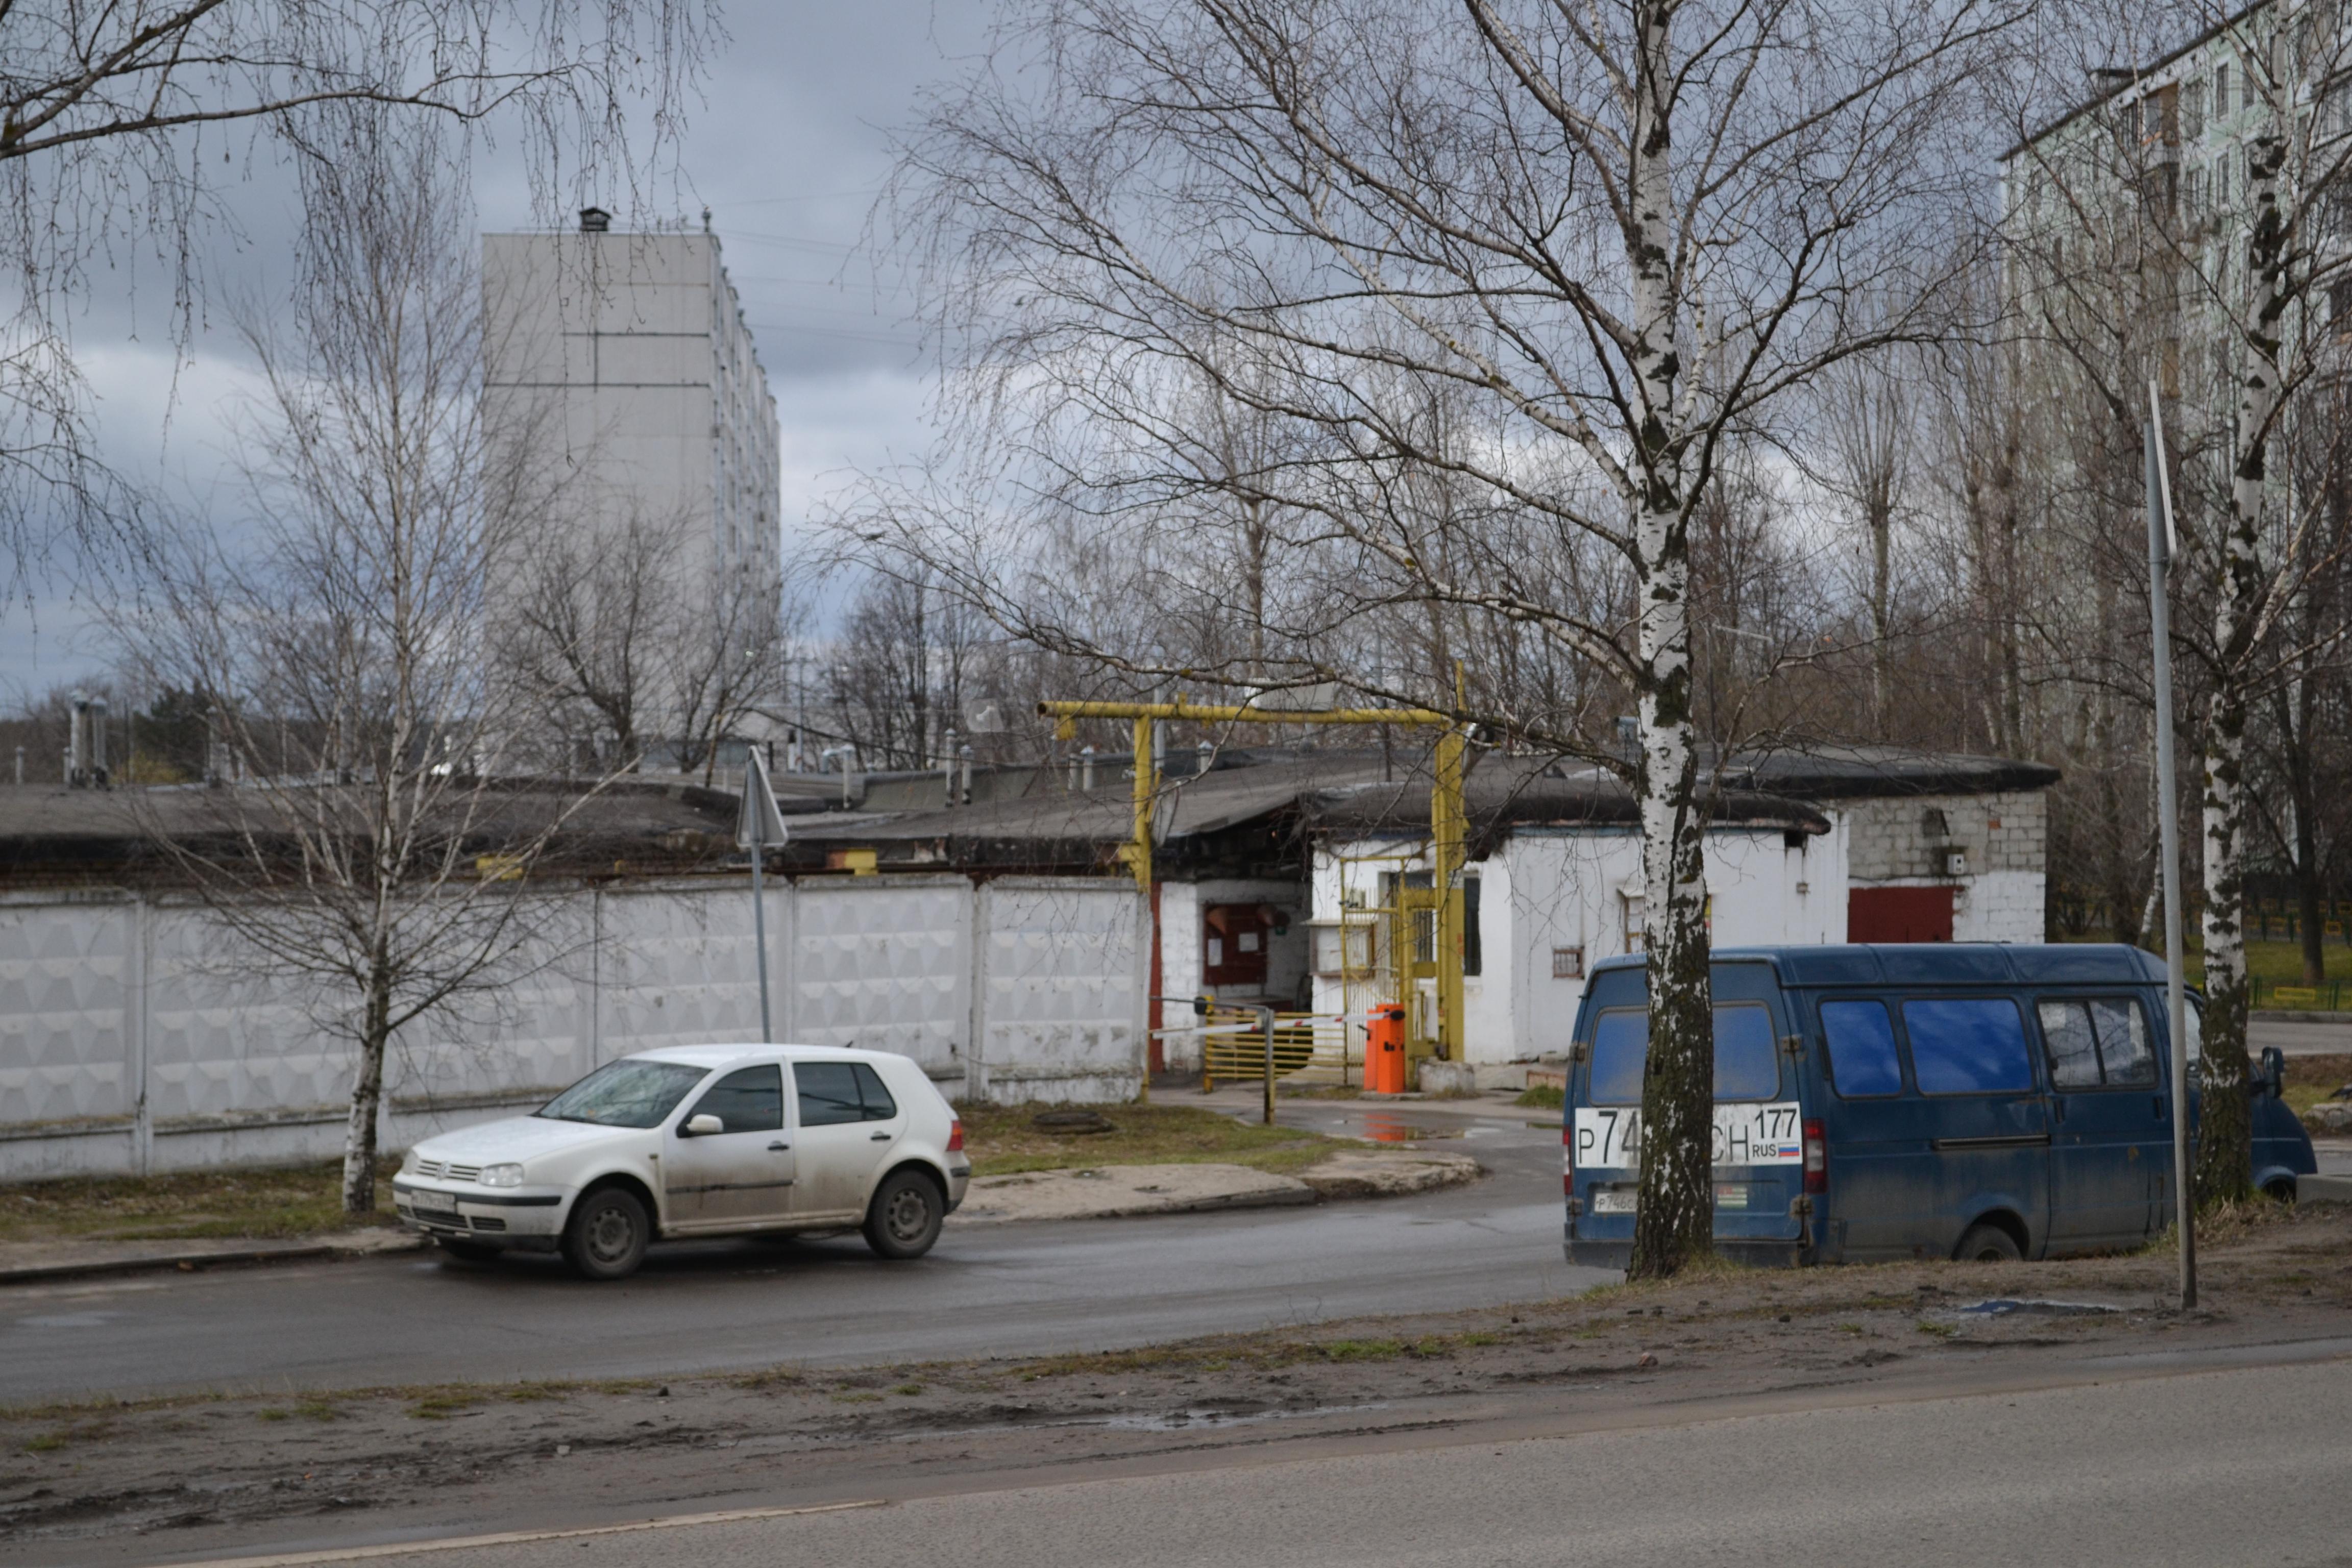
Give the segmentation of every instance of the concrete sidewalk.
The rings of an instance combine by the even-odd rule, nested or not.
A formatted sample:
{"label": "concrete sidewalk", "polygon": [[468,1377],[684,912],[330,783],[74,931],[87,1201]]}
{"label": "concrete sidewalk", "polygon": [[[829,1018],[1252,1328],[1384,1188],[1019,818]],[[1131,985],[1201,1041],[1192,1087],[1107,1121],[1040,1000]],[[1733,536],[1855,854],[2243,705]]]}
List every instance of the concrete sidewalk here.
{"label": "concrete sidewalk", "polygon": [[0,1285],[154,1269],[181,1269],[330,1258],[370,1256],[428,1246],[424,1237],[389,1227],[283,1238],[227,1237],[130,1240],[62,1240],[0,1243]]}
{"label": "concrete sidewalk", "polygon": [[1370,1151],[1334,1153],[1294,1177],[1224,1163],[1176,1163],[1045,1171],[977,1178],[952,1220],[961,1224],[1048,1219],[1098,1218],[1307,1205],[1321,1201],[1401,1195],[1475,1180],[1483,1172],[1475,1160],[1458,1154],[1391,1153]]}

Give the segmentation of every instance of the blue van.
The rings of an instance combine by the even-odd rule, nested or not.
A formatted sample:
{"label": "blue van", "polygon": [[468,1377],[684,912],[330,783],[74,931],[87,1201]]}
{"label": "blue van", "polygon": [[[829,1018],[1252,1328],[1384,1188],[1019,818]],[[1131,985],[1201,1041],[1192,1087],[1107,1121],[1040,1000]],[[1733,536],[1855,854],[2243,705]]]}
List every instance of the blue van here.
{"label": "blue van", "polygon": [[[2137,1246],[2169,1224],[2172,1152],[2164,965],[2151,954],[2121,945],[1917,944],[1721,949],[1712,956],[1715,1026],[1714,1227],[1718,1250],[1744,1261],[1784,1265],[1926,1257],[2039,1258]],[[1648,1037],[1646,971],[1639,955],[1597,964],[1577,1014],[1565,1114],[1568,1259],[1622,1268],[1630,1257],[1638,1173],[1640,1102]],[[2282,1058],[2266,1050],[2253,1086],[2254,1184],[2291,1197],[2295,1175],[2316,1170],[2311,1140],[2281,1098]],[[2199,998],[2190,997],[2191,1057]]]}

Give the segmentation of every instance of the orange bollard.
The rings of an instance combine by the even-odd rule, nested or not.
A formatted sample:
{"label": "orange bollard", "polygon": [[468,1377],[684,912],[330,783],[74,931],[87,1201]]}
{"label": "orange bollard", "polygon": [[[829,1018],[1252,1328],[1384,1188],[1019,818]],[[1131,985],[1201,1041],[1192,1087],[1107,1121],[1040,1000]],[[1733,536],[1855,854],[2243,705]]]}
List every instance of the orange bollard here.
{"label": "orange bollard", "polygon": [[1405,1008],[1399,1004],[1373,1008],[1367,1030],[1364,1089],[1369,1093],[1403,1093],[1407,1086],[1404,1031]]}

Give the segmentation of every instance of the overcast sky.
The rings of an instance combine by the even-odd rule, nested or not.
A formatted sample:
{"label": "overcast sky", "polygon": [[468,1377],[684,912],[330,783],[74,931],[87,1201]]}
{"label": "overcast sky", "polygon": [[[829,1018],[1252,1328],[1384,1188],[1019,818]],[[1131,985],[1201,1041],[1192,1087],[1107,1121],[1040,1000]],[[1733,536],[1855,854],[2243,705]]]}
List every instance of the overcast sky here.
{"label": "overcast sky", "polygon": [[[910,120],[919,89],[955,74],[982,45],[992,9],[987,0],[867,0],[853,6],[811,0],[732,0],[725,20],[732,41],[717,54],[680,151],[678,184],[661,184],[655,211],[633,211],[626,191],[603,195],[619,227],[698,217],[707,204],[777,401],[782,428],[782,509],[788,552],[797,525],[853,471],[918,454],[927,442],[924,376],[899,276],[857,253],[866,216],[887,171],[887,136]],[[159,277],[98,271],[74,331],[78,354],[97,396],[101,447],[118,468],[198,499],[221,489],[227,421],[246,386],[244,363],[217,317],[176,370]],[[29,696],[101,668],[107,654],[86,613],[59,583],[37,603],[0,608],[0,701]],[[243,242],[215,233],[207,264],[209,290],[269,289],[291,246],[292,192],[261,153],[228,190]],[[478,218],[488,231],[533,226],[528,188],[517,173],[490,163],[477,184]]]}

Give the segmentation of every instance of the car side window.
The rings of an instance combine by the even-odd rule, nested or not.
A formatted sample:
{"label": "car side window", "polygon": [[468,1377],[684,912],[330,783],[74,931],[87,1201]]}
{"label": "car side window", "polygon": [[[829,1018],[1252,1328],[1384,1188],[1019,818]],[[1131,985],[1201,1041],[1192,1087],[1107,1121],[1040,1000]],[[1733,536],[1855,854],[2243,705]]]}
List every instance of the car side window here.
{"label": "car side window", "polygon": [[801,1126],[804,1128],[861,1121],[866,1119],[854,1064],[846,1062],[796,1062],[793,1067]]}
{"label": "car side window", "polygon": [[1828,1052],[1832,1083],[1842,1099],[1872,1098],[1900,1094],[1902,1079],[1891,1020],[1885,1004],[1874,1000],[1823,1002],[1819,1012]]}
{"label": "car side window", "polygon": [[2030,1090],[2035,1087],[2021,1017],[2016,1004],[2007,997],[1908,999],[1902,1004],[1904,1025],[1910,1044],[1915,1079],[1924,1094],[1995,1093]]}
{"label": "car side window", "polygon": [[2088,1003],[2079,1000],[2042,1000],[2037,1007],[2053,1087],[2062,1089],[2095,1088],[2102,1083],[2097,1046]]}
{"label": "car side window", "polygon": [[773,1064],[740,1068],[721,1078],[706,1091],[689,1112],[689,1117],[707,1114],[719,1116],[727,1133],[777,1131],[783,1126],[781,1068]]}
{"label": "car side window", "polygon": [[898,1107],[875,1068],[867,1063],[856,1063],[853,1068],[860,1093],[863,1119],[869,1121],[888,1121],[898,1116]]}

